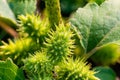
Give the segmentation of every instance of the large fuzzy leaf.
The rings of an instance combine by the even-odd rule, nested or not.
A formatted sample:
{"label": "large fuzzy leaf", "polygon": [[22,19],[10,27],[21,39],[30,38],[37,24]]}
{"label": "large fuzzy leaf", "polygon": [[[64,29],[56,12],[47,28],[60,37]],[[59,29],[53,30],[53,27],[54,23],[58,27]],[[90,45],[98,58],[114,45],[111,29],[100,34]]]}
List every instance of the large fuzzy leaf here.
{"label": "large fuzzy leaf", "polygon": [[[120,17],[120,1],[118,0],[108,0],[106,1],[100,5],[100,6],[95,3],[89,3],[83,8],[79,8],[75,14],[72,18],[71,20],[72,26],[72,27],[76,28],[76,31],[77,29],[79,36],[80,34],[80,41],[82,46],[86,52],[90,52],[91,51],[93,53],[97,51],[96,49],[95,51],[96,47],[99,47],[99,50],[102,49],[102,51],[101,53],[107,53],[112,54],[111,52],[104,50],[103,49],[109,47],[105,45],[111,44],[115,44],[119,46],[117,48],[119,48],[120,41],[119,43],[120,37],[120,23],[119,25]],[[118,57],[117,58],[119,57],[120,52],[117,51],[117,53]],[[114,55],[116,51],[114,51],[113,53]],[[117,50],[119,49],[115,49]]]}
{"label": "large fuzzy leaf", "polygon": [[17,67],[12,61],[13,60],[9,59],[5,61],[0,61],[0,80],[25,80],[22,70]]}

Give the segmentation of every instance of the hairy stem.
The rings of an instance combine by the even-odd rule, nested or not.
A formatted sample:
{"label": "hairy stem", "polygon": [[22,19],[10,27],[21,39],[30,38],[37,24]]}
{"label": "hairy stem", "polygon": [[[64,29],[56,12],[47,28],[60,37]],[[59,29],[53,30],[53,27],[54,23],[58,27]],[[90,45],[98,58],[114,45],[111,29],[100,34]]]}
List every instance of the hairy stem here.
{"label": "hairy stem", "polygon": [[61,15],[60,4],[59,0],[45,0],[45,6],[47,11],[47,15],[49,20],[50,26],[51,28],[55,29],[55,25],[58,25],[62,23],[62,19]]}

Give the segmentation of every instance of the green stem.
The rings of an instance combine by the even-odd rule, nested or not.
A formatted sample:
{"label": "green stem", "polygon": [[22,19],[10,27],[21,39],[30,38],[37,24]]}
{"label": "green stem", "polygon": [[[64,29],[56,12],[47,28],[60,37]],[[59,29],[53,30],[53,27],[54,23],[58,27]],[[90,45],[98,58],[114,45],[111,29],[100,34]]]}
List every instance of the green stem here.
{"label": "green stem", "polygon": [[85,57],[86,60],[90,58],[93,54],[96,54],[94,53],[102,47],[96,47],[89,52],[82,56]]}
{"label": "green stem", "polygon": [[60,4],[59,0],[45,0],[45,4],[46,8],[49,21],[50,25],[51,28],[55,29],[55,25],[57,25],[57,26],[62,23],[62,19],[61,15]]}

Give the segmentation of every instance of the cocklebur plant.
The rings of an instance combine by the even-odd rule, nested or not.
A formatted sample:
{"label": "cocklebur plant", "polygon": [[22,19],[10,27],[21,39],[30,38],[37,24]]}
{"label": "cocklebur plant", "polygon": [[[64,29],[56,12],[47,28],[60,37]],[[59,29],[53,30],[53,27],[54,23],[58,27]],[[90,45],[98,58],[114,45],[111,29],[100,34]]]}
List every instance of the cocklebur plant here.
{"label": "cocklebur plant", "polygon": [[[45,38],[45,43],[44,41],[45,48],[44,46],[43,51],[46,55],[47,53],[48,59],[49,59],[51,64],[52,64],[54,68],[60,63],[64,60],[68,58],[68,57],[72,52],[73,47],[74,49],[74,40],[72,40],[73,34],[70,30],[70,27],[66,26],[65,26],[62,24],[58,25],[58,26],[56,25],[55,29],[57,30],[53,31],[55,30],[50,30],[48,34],[48,37]],[[52,70],[55,72],[55,74],[53,74],[53,76],[56,75],[56,77],[52,77],[55,79],[59,77],[59,74],[56,73],[57,72],[53,70],[55,69]],[[28,59],[31,59],[30,62],[31,60],[30,64],[33,64],[32,66],[37,65],[35,64],[34,63],[34,61],[33,63],[31,58]],[[30,70],[26,68],[30,68],[29,67],[25,67],[24,66],[25,70]],[[39,76],[41,75],[37,76],[38,75],[34,76],[39,79]],[[29,62],[30,61],[26,61],[24,62],[28,62],[29,65]],[[38,63],[41,63],[39,60]],[[37,59],[34,57],[33,55],[34,59]],[[82,72],[77,73],[79,74]],[[35,69],[35,67],[32,68]],[[95,75],[91,74],[92,75],[94,76]],[[90,78],[87,79],[90,80]],[[97,80],[97,79],[98,78],[94,79]],[[84,65],[86,65],[85,63]],[[87,75],[86,73],[85,75]],[[74,77],[73,79],[75,79]]]}
{"label": "cocklebur plant", "polygon": [[90,65],[86,65],[88,64],[83,60],[85,59],[82,59],[78,58],[80,59],[75,59],[75,60],[71,58],[67,58],[69,59],[63,60],[62,64],[61,62],[57,67],[56,65],[56,72],[58,75],[57,80],[100,80],[98,78],[94,76],[95,72],[90,70]]}
{"label": "cocklebur plant", "polygon": [[[72,76],[72,79],[74,80],[77,78],[91,80],[98,80],[94,75],[94,71],[91,71],[89,67],[88,68],[86,64],[84,61],[75,59],[75,61],[70,59],[70,60],[67,58],[71,58],[72,55],[70,55],[75,53],[73,53],[74,45],[74,40],[72,37],[74,36],[69,26],[64,25],[62,21],[60,12],[59,7],[59,0],[45,0],[48,16],[48,22],[45,24],[44,20],[40,21],[40,18],[37,16],[32,15],[28,15],[20,17],[20,25],[21,27],[19,28],[20,38],[13,43],[8,43],[8,45],[4,45],[2,46],[6,46],[1,52],[6,52],[0,55],[2,55],[6,54],[10,52],[12,52],[8,55],[4,57],[10,57],[14,60],[17,56],[19,61],[23,61],[25,63],[21,66],[23,70],[24,70],[26,75],[26,79],[35,80],[43,80],[64,79],[64,75],[60,75],[62,74],[66,74],[66,71],[69,71],[68,72],[68,76],[66,76],[65,80],[70,80]],[[29,41],[17,42],[18,41],[22,39],[28,39],[28,38],[33,41],[29,42]],[[77,69],[75,70],[69,70],[68,67],[71,68],[74,64],[74,68],[71,69]],[[27,50],[28,52],[25,54],[28,56],[24,56],[23,53],[23,52]],[[64,68],[68,70],[62,72],[62,68],[64,70]],[[35,47],[35,50],[31,52],[32,48],[33,50]],[[7,46],[10,46],[9,47],[8,50],[7,51]],[[31,45],[31,44],[35,43],[35,45]],[[57,10],[56,9],[58,10],[54,12],[53,10]],[[21,47],[24,48],[26,49],[21,49]],[[14,53],[16,54],[12,55],[14,51]],[[66,65],[66,66],[61,65],[63,64]],[[57,3],[58,4],[53,4],[53,3]],[[29,45],[26,45],[27,42]],[[24,57],[24,61],[23,59],[22,56]],[[80,71],[80,70],[84,70],[85,71]],[[70,64],[69,66],[66,64]],[[52,4],[52,5],[50,4],[51,2]],[[12,48],[10,48],[10,47],[14,47]],[[17,53],[18,51],[19,53],[19,54]],[[56,68],[59,67],[58,69]],[[50,12],[49,10],[50,8]],[[75,71],[75,75],[74,73]],[[70,79],[69,77],[70,75]]]}
{"label": "cocklebur plant", "polygon": [[[47,38],[45,40],[45,46],[42,50],[42,52],[35,52],[35,55],[30,56],[24,60],[24,67],[23,67],[27,75],[30,80],[54,80],[52,79],[59,80],[73,80],[80,79],[87,80],[85,79],[92,80],[100,80],[94,76],[94,71],[90,70],[90,67],[85,64],[87,63],[83,61],[85,60],[75,59],[69,59],[67,58],[71,58],[71,54],[74,47],[74,40],[72,38],[73,34],[70,30],[70,27],[66,27],[62,25],[56,27],[56,31],[50,31]],[[74,66],[73,67],[73,68],[70,67]]]}

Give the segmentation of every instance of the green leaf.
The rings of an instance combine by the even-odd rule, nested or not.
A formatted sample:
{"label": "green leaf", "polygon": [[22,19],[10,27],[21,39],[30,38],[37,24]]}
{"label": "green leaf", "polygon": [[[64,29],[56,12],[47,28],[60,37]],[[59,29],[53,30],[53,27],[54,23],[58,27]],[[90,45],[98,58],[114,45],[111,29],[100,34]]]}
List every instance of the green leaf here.
{"label": "green leaf", "polygon": [[0,61],[0,80],[25,80],[23,73],[23,71],[16,66],[12,61],[10,58],[5,61]]}
{"label": "green leaf", "polygon": [[116,74],[111,68],[107,67],[96,67],[93,69],[97,72],[99,72],[94,75],[99,78],[101,80],[116,80]]}
{"label": "green leaf", "polygon": [[[106,56],[107,60],[110,59],[110,60],[108,61],[112,63],[117,62],[112,60],[114,59],[118,60],[118,59],[120,56],[120,52],[118,51],[108,52],[109,50],[107,47],[113,48],[112,47],[112,45],[106,46],[104,45],[112,44],[116,44],[118,46],[116,50],[120,49],[120,41],[119,43],[120,37],[120,23],[119,25],[120,19],[120,1],[118,0],[108,0],[106,1],[100,5],[100,6],[93,2],[92,3],[88,3],[84,8],[79,8],[70,21],[71,21],[72,27],[73,28],[77,30],[77,34],[81,35],[80,36],[80,41],[82,46],[86,52],[86,53],[90,53],[92,54],[94,53],[98,55],[99,54],[99,56],[93,56],[97,59],[101,58],[102,57],[101,54],[105,56]],[[112,54],[119,56],[117,57],[113,57],[111,58],[108,56]],[[95,52],[99,50],[95,48],[98,48],[103,50],[103,51],[99,53]],[[105,64],[107,64],[104,59],[104,56],[101,61],[100,59],[101,64],[104,60]],[[108,53],[109,53],[110,54],[105,54]]]}
{"label": "green leaf", "polygon": [[73,28],[77,28],[75,29],[79,32],[77,32],[80,36],[81,44],[86,51],[87,51],[87,46],[90,44],[88,42],[90,37],[91,27],[93,20],[93,18],[96,13],[96,10],[100,7],[95,3],[91,3],[87,4],[84,8],[79,8],[74,15],[71,20],[72,26]]}
{"label": "green leaf", "polygon": [[15,28],[16,26],[16,20],[14,14],[10,8],[7,2],[5,1],[7,0],[0,0],[0,21],[4,22],[5,23],[10,26]]}

